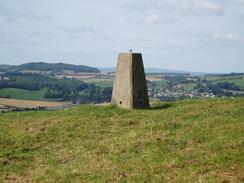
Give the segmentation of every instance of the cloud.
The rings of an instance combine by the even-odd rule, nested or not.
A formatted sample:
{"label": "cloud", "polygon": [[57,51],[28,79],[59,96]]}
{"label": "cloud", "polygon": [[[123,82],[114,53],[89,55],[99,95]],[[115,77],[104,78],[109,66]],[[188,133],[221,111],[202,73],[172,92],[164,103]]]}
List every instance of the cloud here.
{"label": "cloud", "polygon": [[[191,2],[193,6],[191,7],[193,11],[194,10],[200,10],[203,15],[219,15],[223,14],[224,10],[223,7],[218,4],[211,2],[207,0],[190,0],[193,2]],[[196,13],[197,15],[197,12],[193,12]]]}
{"label": "cloud", "polygon": [[191,48],[193,47],[189,48],[189,46],[185,46],[173,45],[165,45],[163,46],[144,46],[143,48],[155,50],[168,51],[179,52],[183,52],[189,49],[193,49]]}
{"label": "cloud", "polygon": [[158,15],[154,14],[152,14],[150,15],[145,18],[145,22],[149,24],[159,24],[160,23],[160,19]]}
{"label": "cloud", "polygon": [[64,32],[69,33],[75,34],[80,33],[85,33],[98,34],[102,32],[93,27],[89,26],[58,26],[58,30],[59,29]]}
{"label": "cloud", "polygon": [[18,10],[11,11],[4,7],[5,6],[0,5],[0,16],[4,17],[9,21],[17,21],[21,19],[28,18],[30,19],[41,20],[39,21],[51,19],[51,16],[48,14],[38,14],[27,8],[23,8]]}
{"label": "cloud", "polygon": [[111,37],[107,35],[97,35],[99,36],[96,35],[92,38],[95,40],[100,40],[108,42],[116,42],[116,40]]}
{"label": "cloud", "polygon": [[103,32],[91,26],[58,26],[58,29],[64,32],[65,33],[67,33],[69,37],[67,38],[70,40],[76,40],[80,38],[80,33],[89,34],[93,36],[89,37],[95,40],[101,40],[109,42],[114,42],[115,40],[111,38],[111,37],[104,34],[103,33]]}
{"label": "cloud", "polygon": [[244,0],[236,0],[236,3],[240,5],[244,5]]}
{"label": "cloud", "polygon": [[204,33],[194,32],[196,33],[189,31],[180,31],[176,32],[176,35],[181,37],[183,36],[195,38],[204,43],[212,43],[217,44],[221,46],[222,43],[222,46],[230,44],[239,44],[243,45],[244,41],[244,36],[241,35],[237,33],[232,32],[222,33],[218,32],[210,34]]}
{"label": "cloud", "polygon": [[212,38],[215,40],[227,41],[236,42],[242,42],[244,41],[244,37],[236,33],[216,33],[212,35]]}
{"label": "cloud", "polygon": [[136,42],[151,42],[152,40],[147,38],[133,37],[135,38],[130,38],[129,41]]}
{"label": "cloud", "polygon": [[136,11],[140,13],[145,13],[158,11],[163,13],[167,13],[168,15],[179,16],[219,16],[223,14],[224,14],[224,7],[219,4],[213,2],[209,0],[134,0],[136,1],[132,1],[125,3],[124,7],[130,10]]}
{"label": "cloud", "polygon": [[170,24],[175,22],[175,19],[172,17],[166,14],[161,14],[163,13],[157,14],[153,13],[151,14],[150,14],[144,17],[143,22],[147,24]]}
{"label": "cloud", "polygon": [[39,45],[40,43],[35,42],[31,42],[22,40],[18,40],[14,41],[10,40],[0,40],[0,45]]}
{"label": "cloud", "polygon": [[71,35],[67,38],[70,40],[75,40],[79,39],[79,36],[75,35]]}

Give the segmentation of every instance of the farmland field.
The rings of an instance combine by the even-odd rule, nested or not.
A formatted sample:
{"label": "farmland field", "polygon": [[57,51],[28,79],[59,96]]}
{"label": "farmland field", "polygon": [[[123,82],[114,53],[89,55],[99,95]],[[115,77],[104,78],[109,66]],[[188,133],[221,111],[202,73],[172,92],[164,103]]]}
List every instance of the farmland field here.
{"label": "farmland field", "polygon": [[196,88],[197,84],[195,83],[183,83],[182,86],[184,89],[185,90],[188,92],[192,91],[195,86]]}
{"label": "farmland field", "polygon": [[217,83],[221,83],[226,82],[233,83],[238,86],[242,88],[244,88],[244,79],[242,78],[230,78],[228,79],[219,79],[212,81],[216,84]]}
{"label": "farmland field", "polygon": [[158,89],[160,89],[166,86],[167,84],[167,80],[163,79],[155,81],[151,81],[153,88]]}
{"label": "farmland field", "polygon": [[100,87],[103,88],[109,87],[113,87],[113,82],[115,81],[111,81],[107,80],[109,81],[101,81],[93,83],[95,84],[95,85]]}
{"label": "farmland field", "polygon": [[58,107],[67,105],[71,105],[71,103],[69,102],[58,102],[42,101],[36,101],[28,100],[12,99],[0,98],[0,106],[11,106],[23,108],[32,108],[41,106],[42,107]]}
{"label": "farmland field", "polygon": [[224,79],[237,79],[241,77],[239,76],[235,76],[229,75],[225,76],[219,75],[206,75],[202,77],[205,79],[207,79],[212,81]]}
{"label": "farmland field", "polygon": [[48,89],[36,90],[38,91],[34,90],[33,91],[29,90],[20,89],[12,88],[2,88],[4,89],[0,89],[0,97],[3,97],[10,96],[10,98],[20,99],[33,100],[42,100],[46,98],[44,96],[47,90]]}

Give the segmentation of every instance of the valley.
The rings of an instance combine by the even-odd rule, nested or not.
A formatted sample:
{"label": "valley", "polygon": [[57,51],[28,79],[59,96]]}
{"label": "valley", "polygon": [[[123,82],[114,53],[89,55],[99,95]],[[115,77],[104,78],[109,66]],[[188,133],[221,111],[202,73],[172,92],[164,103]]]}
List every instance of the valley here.
{"label": "valley", "polygon": [[[115,73],[111,72],[102,72],[97,69],[86,66],[81,66],[77,68],[75,65],[65,64],[32,63],[17,66],[10,66],[6,65],[0,66],[1,73],[0,74],[0,98],[19,99],[37,101],[51,101],[70,102],[74,104],[91,103],[108,103],[111,101],[112,89],[115,76]],[[146,77],[149,97],[151,101],[173,101],[191,98],[205,98],[228,97],[235,97],[244,96],[244,73],[214,74],[209,74],[193,75],[190,73],[146,73]]]}

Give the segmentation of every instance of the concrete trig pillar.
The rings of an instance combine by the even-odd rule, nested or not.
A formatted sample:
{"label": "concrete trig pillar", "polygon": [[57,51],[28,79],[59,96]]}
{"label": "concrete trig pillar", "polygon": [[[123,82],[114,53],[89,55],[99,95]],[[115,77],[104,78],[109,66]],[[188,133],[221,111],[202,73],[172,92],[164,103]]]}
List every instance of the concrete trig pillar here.
{"label": "concrete trig pillar", "polygon": [[120,107],[127,108],[132,108],[130,109],[137,108],[144,109],[149,108],[149,101],[146,81],[143,63],[142,55],[139,53],[120,53],[118,57],[115,80],[113,88],[112,99],[112,104],[114,104]]}

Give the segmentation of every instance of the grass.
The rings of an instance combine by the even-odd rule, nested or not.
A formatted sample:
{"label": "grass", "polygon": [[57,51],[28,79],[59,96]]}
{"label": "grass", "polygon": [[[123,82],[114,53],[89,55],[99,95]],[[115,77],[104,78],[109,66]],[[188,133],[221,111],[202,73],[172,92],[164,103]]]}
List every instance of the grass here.
{"label": "grass", "polygon": [[244,89],[244,78],[237,76],[228,76],[224,77],[218,76],[204,76],[205,79],[208,79],[212,81],[216,84],[217,83],[221,83],[226,82],[233,83],[238,86]]}
{"label": "grass", "polygon": [[109,87],[113,87],[113,82],[115,81],[100,81],[93,84],[95,84],[95,85],[100,87],[103,88]]}
{"label": "grass", "polygon": [[184,83],[180,85],[184,86],[183,87],[185,91],[189,92],[193,90],[195,86],[196,88],[197,84],[195,83]]}
{"label": "grass", "polygon": [[226,77],[222,77],[217,75],[212,76],[210,75],[211,76],[206,75],[208,76],[203,76],[204,79],[207,79],[212,81],[222,79]]}
{"label": "grass", "polygon": [[34,91],[21,89],[11,88],[2,88],[4,89],[0,89],[0,97],[6,97],[8,94],[11,98],[15,99],[19,99],[32,100],[42,100],[46,98],[44,96],[47,90],[48,89],[36,90],[38,91],[32,90]]}
{"label": "grass", "polygon": [[222,79],[214,80],[215,85],[217,83],[222,83],[226,82],[233,83],[238,86],[244,89],[244,79],[242,78],[231,78],[227,79]]}
{"label": "grass", "polygon": [[186,100],[170,103],[157,103],[149,110],[128,110],[107,106],[82,105],[69,109],[47,112],[29,112],[0,114],[0,181],[13,182],[140,182],[244,182],[244,137],[244,98],[236,98],[234,99],[212,99]]}
{"label": "grass", "polygon": [[161,80],[155,81],[151,81],[152,85],[153,88],[156,89],[161,89],[167,86],[167,80],[163,79]]}

